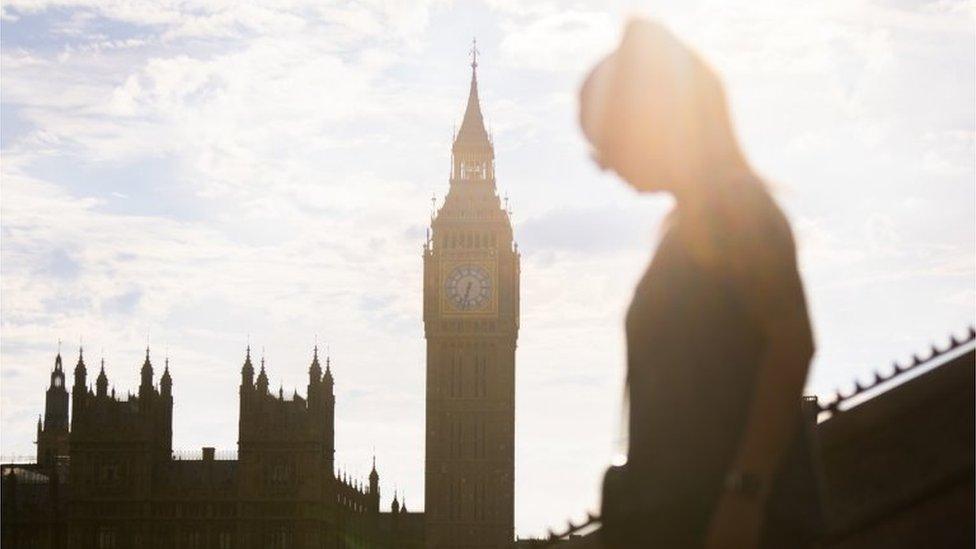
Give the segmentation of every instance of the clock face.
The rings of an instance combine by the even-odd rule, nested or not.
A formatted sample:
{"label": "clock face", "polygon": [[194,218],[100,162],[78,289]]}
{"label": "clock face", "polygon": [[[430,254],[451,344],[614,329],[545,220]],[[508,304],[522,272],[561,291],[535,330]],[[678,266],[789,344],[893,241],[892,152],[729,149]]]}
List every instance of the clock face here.
{"label": "clock face", "polygon": [[476,265],[462,265],[453,269],[446,279],[445,288],[447,299],[455,309],[462,311],[475,311],[485,308],[490,302],[492,288],[490,274],[484,267]]}

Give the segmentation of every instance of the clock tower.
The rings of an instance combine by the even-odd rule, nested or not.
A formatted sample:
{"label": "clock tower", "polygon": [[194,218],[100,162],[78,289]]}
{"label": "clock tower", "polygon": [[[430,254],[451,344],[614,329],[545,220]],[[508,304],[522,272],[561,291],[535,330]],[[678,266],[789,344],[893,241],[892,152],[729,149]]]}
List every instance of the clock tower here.
{"label": "clock tower", "polygon": [[509,548],[514,541],[514,414],[515,352],[519,321],[519,255],[509,217],[496,192],[493,143],[485,128],[479,102],[477,82],[477,50],[473,49],[471,88],[463,121],[454,139],[449,193],[433,218],[430,234],[424,248],[424,318],[427,346],[426,379],[426,459],[425,463],[426,537],[428,548]]}

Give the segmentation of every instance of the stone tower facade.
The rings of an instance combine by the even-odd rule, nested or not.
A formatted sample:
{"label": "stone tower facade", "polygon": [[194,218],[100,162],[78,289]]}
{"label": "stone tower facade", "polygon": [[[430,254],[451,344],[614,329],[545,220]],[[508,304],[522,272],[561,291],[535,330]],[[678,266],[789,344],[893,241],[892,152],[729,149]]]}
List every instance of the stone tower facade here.
{"label": "stone tower facade", "polygon": [[426,541],[429,548],[486,548],[509,547],[513,543],[515,350],[519,324],[519,292],[520,258],[508,214],[496,192],[493,143],[486,130],[479,104],[476,54],[474,50],[469,98],[463,120],[453,144],[450,188],[442,207],[436,212],[424,251],[424,317],[427,346],[425,495],[426,501]]}
{"label": "stone tower facade", "polygon": [[[103,360],[96,381],[96,390],[86,387],[87,371],[81,352],[74,373],[70,443],[70,472],[71,486],[68,509],[71,519],[68,526],[71,547],[130,546],[143,546],[156,532],[148,502],[153,494],[160,467],[172,458],[172,414],[173,406],[172,383],[167,364],[157,387],[153,382],[153,370],[148,348],[140,372],[138,395],[128,395],[127,400],[117,399],[114,388],[110,390]],[[104,520],[108,517],[127,520],[126,537],[122,537]]]}
{"label": "stone tower facade", "polygon": [[[241,506],[241,539],[245,547],[321,547],[334,542],[338,519],[334,503],[344,488],[334,477],[334,444],[335,408],[334,381],[328,357],[323,372],[316,347],[308,373],[307,400],[298,395],[296,390],[289,400],[280,387],[276,394],[271,393],[263,359],[255,382],[249,349],[242,370],[240,397],[238,469],[238,497],[247,503]],[[268,520],[268,509],[277,509],[274,520]],[[372,510],[378,512],[378,500]]]}

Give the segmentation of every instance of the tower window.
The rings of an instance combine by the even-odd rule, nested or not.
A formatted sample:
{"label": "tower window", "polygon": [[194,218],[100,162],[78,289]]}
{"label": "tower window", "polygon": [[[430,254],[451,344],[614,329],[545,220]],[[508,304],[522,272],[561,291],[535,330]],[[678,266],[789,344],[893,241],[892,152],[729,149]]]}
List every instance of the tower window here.
{"label": "tower window", "polygon": [[482,352],[475,356],[474,381],[474,387],[475,397],[487,397],[487,357]]}
{"label": "tower window", "polygon": [[98,541],[98,549],[116,549],[116,544],[117,534],[115,528],[105,527],[101,527],[98,531],[97,541]]}
{"label": "tower window", "polygon": [[463,450],[462,444],[463,440],[463,427],[462,420],[459,416],[454,418],[452,433],[452,454],[454,458],[461,458]]}
{"label": "tower window", "polygon": [[484,442],[485,440],[485,433],[484,417],[478,417],[475,419],[473,436],[474,444],[474,458],[483,458],[485,454]]}

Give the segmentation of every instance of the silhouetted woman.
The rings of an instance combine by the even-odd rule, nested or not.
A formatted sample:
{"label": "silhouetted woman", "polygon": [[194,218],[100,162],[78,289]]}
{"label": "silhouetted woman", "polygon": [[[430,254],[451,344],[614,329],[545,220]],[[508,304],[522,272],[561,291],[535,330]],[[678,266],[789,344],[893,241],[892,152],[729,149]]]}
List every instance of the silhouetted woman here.
{"label": "silhouetted woman", "polygon": [[586,80],[581,93],[581,125],[600,165],[613,171],[638,192],[667,192],[674,196],[676,205],[665,223],[656,253],[635,291],[626,319],[629,401],[629,445],[627,466],[607,474],[603,507],[602,544],[614,547],[692,548],[802,547],[809,539],[811,516],[794,502],[810,496],[787,470],[799,459],[784,459],[801,429],[801,394],[814,348],[790,226],[763,183],[746,162],[733,134],[721,82],[707,65],[663,27],[649,21],[631,21],[618,48],[598,64]]}

